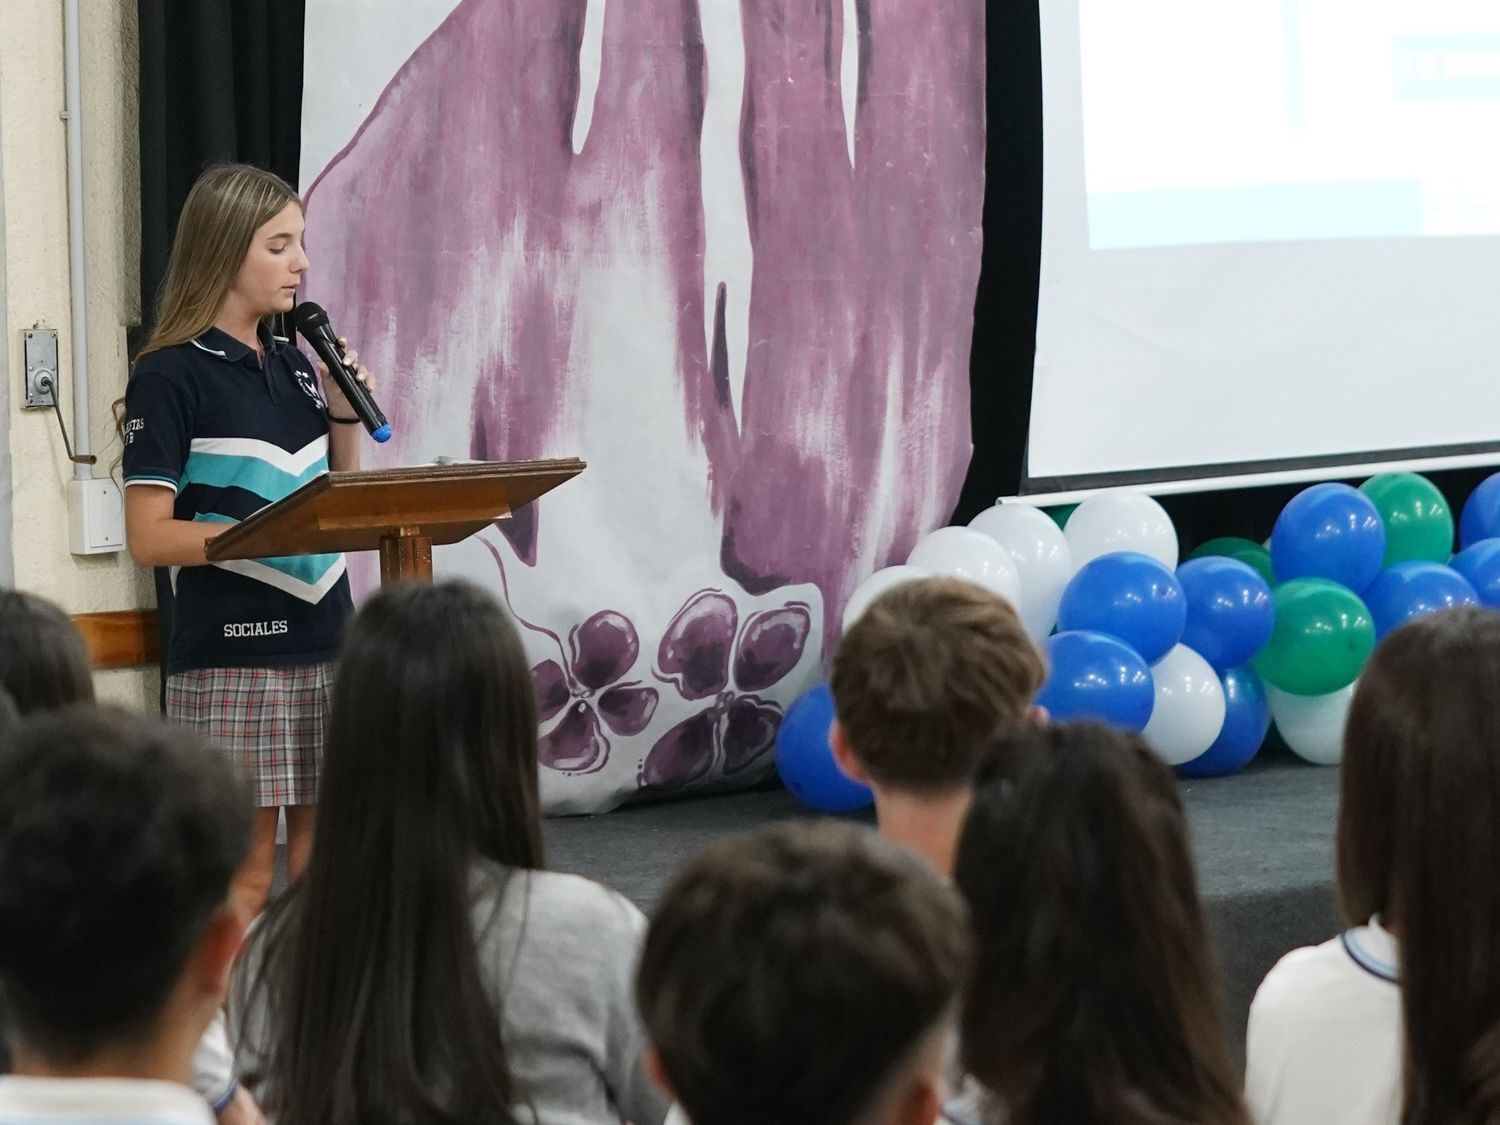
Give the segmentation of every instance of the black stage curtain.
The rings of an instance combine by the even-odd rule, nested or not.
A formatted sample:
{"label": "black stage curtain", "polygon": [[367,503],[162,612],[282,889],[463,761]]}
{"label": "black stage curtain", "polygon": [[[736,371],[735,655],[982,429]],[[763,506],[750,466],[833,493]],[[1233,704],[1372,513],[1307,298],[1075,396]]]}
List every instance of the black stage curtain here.
{"label": "black stage curtain", "polygon": [[1042,161],[1041,47],[1038,8],[1034,0],[999,0],[987,4],[987,148],[981,272],[977,292],[971,366],[971,423],[974,454],[953,521],[962,524],[992,504],[998,495],[1015,495],[1019,485],[1030,410],[1041,245]]}
{"label": "black stage curtain", "polygon": [[305,0],[138,0],[140,74],[141,284],[143,319],[148,325],[154,315],[155,297],[166,267],[178,215],[189,189],[206,165],[221,161],[239,161],[266,167],[296,185],[299,161]]}

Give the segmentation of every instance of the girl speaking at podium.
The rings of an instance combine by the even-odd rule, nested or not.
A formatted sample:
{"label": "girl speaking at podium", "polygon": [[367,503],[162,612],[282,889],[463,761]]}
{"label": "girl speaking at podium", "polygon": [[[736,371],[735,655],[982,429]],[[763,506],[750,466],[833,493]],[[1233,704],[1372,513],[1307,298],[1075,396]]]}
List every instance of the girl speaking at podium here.
{"label": "girl speaking at podium", "polygon": [[198,728],[233,757],[257,804],[253,849],[237,890],[246,906],[257,912],[270,894],[279,809],[286,810],[289,874],[296,878],[309,854],[334,658],[353,605],[342,554],[207,562],[206,545],[218,533],[329,470],[358,469],[360,426],[344,394],[319,362],[319,375],[290,340],[273,335],[267,319],[290,311],[309,262],[303,246],[303,205],[292,187],[269,172],[241,164],[208,169],[191,189],[179,219],[152,333],[139,354],[127,385],[121,426],[128,545],[135,563],[155,567],[165,646],[165,699],[168,716]]}

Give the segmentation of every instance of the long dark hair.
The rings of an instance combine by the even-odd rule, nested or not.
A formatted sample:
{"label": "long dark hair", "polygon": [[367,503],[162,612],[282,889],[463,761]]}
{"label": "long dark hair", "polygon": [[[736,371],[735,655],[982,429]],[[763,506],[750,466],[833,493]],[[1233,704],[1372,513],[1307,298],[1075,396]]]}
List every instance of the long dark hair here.
{"label": "long dark hair", "polygon": [[1352,924],[1379,914],[1398,937],[1405,1037],[1405,1086],[1402,1125],[1490,1122],[1500,1117],[1500,891],[1494,882],[1500,867],[1500,613],[1464,607],[1421,618],[1389,635],[1373,656],[1355,692],[1345,733],[1337,842],[1338,888],[1342,910]]}
{"label": "long dark hair", "polygon": [[961,1017],[962,1058],[967,1071],[986,1089],[1007,1125],[1249,1125],[1222,1031],[1217,975],[1209,951],[1182,807],[1172,772],[1139,740],[1090,723],[1024,729],[1008,755],[1022,764],[1015,780],[990,783],[977,792],[957,851],[956,880],[969,902],[977,940],[977,966]]}
{"label": "long dark hair", "polygon": [[95,697],[89,657],[84,641],[68,615],[61,608],[44,598],[18,591],[0,591],[0,687],[6,690],[22,716],[75,703],[92,703]]}
{"label": "long dark hair", "polygon": [[539,868],[543,864],[536,755],[537,715],[528,664],[515,628],[492,596],[464,582],[388,587],[370,599],[349,627],[337,676],[310,862],[300,881],[268,910],[252,943],[243,1003],[267,1014],[251,1056],[261,1060],[265,1109],[279,1125],[361,1125],[378,1122],[511,1125],[516,1095],[501,1034],[500,1000],[477,959],[470,880],[477,860],[488,859],[506,870]]}

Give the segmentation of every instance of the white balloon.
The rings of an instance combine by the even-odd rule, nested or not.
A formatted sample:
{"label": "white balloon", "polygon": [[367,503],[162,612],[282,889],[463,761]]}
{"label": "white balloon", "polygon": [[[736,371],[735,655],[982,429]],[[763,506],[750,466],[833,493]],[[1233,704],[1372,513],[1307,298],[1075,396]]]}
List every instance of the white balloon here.
{"label": "white balloon", "polygon": [[1356,683],[1328,694],[1313,696],[1294,695],[1266,684],[1266,690],[1269,707],[1282,738],[1299,757],[1318,765],[1336,765],[1341,761],[1344,731],[1350,706],[1355,692]]}
{"label": "white balloon", "polygon": [[1190,761],[1205,752],[1220,735],[1225,718],[1226,704],[1220,677],[1200,654],[1182,644],[1178,644],[1150,669],[1155,687],[1155,702],[1151,717],[1142,734],[1147,743],[1171,766]]}
{"label": "white balloon", "polygon": [[853,591],[844,609],[842,621],[843,632],[847,633],[850,628],[878,597],[887,591],[903,583],[929,576],[929,572],[912,566],[896,565],[876,571],[867,578]]}
{"label": "white balloon", "polygon": [[1071,550],[1062,531],[1052,519],[1037,508],[1024,504],[1015,503],[998,505],[980,513],[969,524],[970,528],[991,538],[1009,553],[1021,580],[1022,596],[1019,612],[1028,634],[1039,644],[1050,634],[1056,622],[1063,592],[1074,572]]}
{"label": "white balloon", "polygon": [[1142,493],[1128,490],[1113,490],[1100,493],[1082,502],[1068,519],[1064,533],[1070,548],[1075,569],[1103,555],[1123,551],[1143,553],[1155,558],[1174,571],[1180,554],[1177,533],[1167,513],[1157,501]]}
{"label": "white balloon", "polygon": [[991,538],[979,532],[960,527],[944,527],[930,533],[917,543],[907,560],[908,565],[929,571],[933,574],[962,578],[990,590],[1017,608],[1022,604],[1022,585],[1015,565],[1008,552]]}

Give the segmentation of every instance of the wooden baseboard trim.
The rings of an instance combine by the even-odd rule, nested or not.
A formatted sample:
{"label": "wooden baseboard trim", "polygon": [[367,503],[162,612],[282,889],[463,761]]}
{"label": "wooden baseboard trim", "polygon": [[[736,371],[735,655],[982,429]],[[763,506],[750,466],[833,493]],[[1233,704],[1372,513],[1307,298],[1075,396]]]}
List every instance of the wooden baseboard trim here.
{"label": "wooden baseboard trim", "polygon": [[132,610],[74,615],[72,619],[84,639],[95,669],[112,669],[158,664],[160,657],[158,613],[153,610]]}

